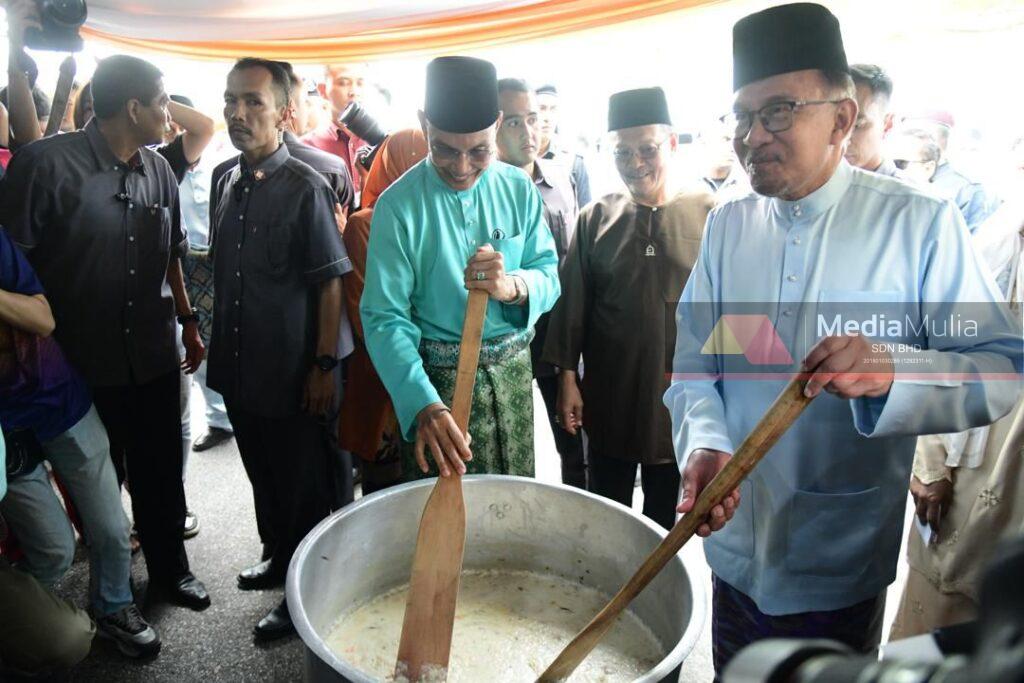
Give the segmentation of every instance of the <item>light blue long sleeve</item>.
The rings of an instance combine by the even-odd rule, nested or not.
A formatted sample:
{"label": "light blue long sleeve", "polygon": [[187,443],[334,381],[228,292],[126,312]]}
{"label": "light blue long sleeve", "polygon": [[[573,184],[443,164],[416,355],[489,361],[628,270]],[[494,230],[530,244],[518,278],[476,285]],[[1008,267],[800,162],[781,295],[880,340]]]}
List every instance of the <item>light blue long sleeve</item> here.
{"label": "light blue long sleeve", "polygon": [[[879,594],[894,577],[916,434],[958,431],[991,422],[1009,411],[1021,391],[1022,334],[972,247],[962,217],[952,203],[924,194],[897,180],[853,169],[844,161],[826,184],[807,197],[791,202],[752,195],[723,204],[709,216],[701,256],[678,304],[674,377],[664,401],[672,415],[677,459],[682,466],[696,447],[732,452],[756,424],[814,344],[828,334],[857,331],[893,352],[895,381],[887,397],[846,401],[825,393],[815,400],[741,486],[742,502],[733,519],[704,543],[714,574],[751,597],[765,613],[779,614],[838,609]],[[948,318],[975,320],[975,334],[930,326]]]}

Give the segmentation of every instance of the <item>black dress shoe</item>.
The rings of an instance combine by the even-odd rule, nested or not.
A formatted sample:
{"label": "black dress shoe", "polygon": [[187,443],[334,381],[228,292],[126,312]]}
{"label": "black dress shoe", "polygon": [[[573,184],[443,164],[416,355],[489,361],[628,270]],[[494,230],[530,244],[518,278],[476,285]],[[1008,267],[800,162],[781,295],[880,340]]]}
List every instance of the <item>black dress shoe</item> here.
{"label": "black dress shoe", "polygon": [[254,629],[256,640],[265,642],[277,639],[293,634],[295,630],[288,609],[286,601],[282,600],[279,604],[272,609],[269,613],[258,622]]}
{"label": "black dress shoe", "polygon": [[169,583],[164,589],[164,596],[169,602],[198,611],[206,609],[211,603],[210,598],[204,585],[193,574],[189,573],[184,576]]}
{"label": "black dress shoe", "polygon": [[262,590],[277,587],[283,584],[285,579],[285,574],[274,567],[272,560],[265,560],[256,565],[242,570],[237,577],[237,585],[240,590]]}
{"label": "black dress shoe", "polygon": [[213,448],[233,438],[233,432],[221,428],[211,427],[193,443],[192,448],[193,452],[202,452]]}

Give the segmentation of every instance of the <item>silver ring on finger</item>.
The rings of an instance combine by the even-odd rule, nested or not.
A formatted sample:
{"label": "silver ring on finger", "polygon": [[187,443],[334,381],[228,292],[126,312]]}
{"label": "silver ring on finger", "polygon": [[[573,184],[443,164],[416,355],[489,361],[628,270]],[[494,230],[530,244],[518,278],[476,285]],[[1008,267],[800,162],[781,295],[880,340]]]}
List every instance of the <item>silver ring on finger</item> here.
{"label": "silver ring on finger", "polygon": [[474,277],[476,281],[483,281],[487,279],[487,274],[483,271],[481,271],[477,270]]}

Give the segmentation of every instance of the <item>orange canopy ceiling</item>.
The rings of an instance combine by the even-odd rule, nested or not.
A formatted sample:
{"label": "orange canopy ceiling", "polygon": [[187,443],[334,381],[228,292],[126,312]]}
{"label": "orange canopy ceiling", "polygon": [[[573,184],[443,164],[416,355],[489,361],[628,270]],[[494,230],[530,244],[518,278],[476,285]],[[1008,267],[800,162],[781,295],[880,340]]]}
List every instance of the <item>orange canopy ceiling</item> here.
{"label": "orange canopy ceiling", "polygon": [[[352,10],[327,15],[311,30],[310,21],[317,22],[317,17],[252,17],[199,10],[194,16],[163,17],[139,10],[139,3],[99,2],[90,4],[91,18],[82,33],[87,37],[136,51],[157,52],[191,58],[226,60],[256,54],[267,58],[310,63],[365,61],[388,57],[477,50],[512,43],[599,28],[714,3],[716,0],[524,0],[517,2],[460,2],[432,12],[430,7],[409,7],[431,3],[396,3],[391,10],[408,10],[390,15],[369,11],[362,17]],[[191,39],[181,22],[189,22],[198,34],[205,21],[221,24],[217,35],[272,35],[287,32],[304,37],[277,37],[223,40],[206,37]],[[130,23],[132,19],[147,30],[131,32]],[[322,2],[319,6],[330,11],[331,5]]]}

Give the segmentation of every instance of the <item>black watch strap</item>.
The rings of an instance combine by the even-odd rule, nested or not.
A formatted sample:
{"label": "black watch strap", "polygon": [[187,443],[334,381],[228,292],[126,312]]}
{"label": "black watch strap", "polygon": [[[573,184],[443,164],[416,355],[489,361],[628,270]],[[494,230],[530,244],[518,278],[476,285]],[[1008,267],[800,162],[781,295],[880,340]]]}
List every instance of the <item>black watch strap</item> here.
{"label": "black watch strap", "polygon": [[329,372],[338,366],[339,360],[337,357],[325,354],[316,357],[315,364],[319,369],[325,372]]}
{"label": "black watch strap", "polygon": [[180,325],[184,326],[187,322],[199,322],[199,317],[195,308],[192,308],[190,314],[186,315],[180,315],[176,316],[177,321]]}

